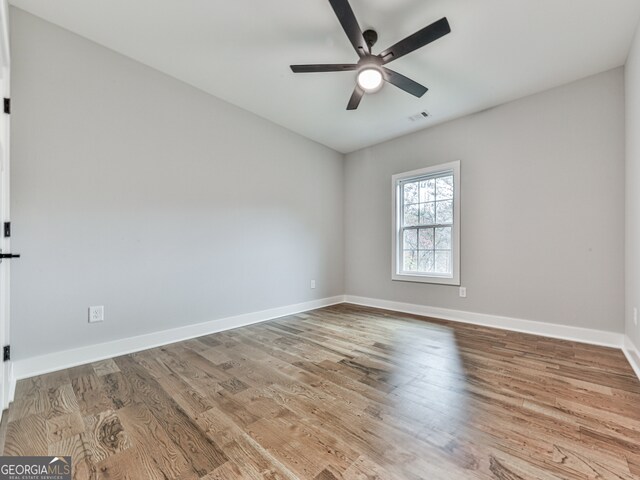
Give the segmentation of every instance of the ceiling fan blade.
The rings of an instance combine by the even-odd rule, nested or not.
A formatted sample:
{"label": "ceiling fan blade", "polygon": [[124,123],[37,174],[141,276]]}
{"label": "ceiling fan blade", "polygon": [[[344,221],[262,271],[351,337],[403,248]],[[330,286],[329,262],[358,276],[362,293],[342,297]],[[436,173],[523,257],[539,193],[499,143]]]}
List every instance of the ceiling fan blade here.
{"label": "ceiling fan blade", "polygon": [[351,71],[356,70],[358,66],[355,64],[314,64],[310,65],[290,65],[291,70],[295,73],[313,73],[328,72]]}
{"label": "ceiling fan blade", "polygon": [[363,89],[358,85],[356,85],[353,93],[349,101],[347,108],[347,110],[353,110],[357,109],[364,94],[365,93]]}
{"label": "ceiling fan blade", "polygon": [[451,32],[450,25],[445,17],[409,36],[382,52],[379,56],[385,64],[397,59],[420,48],[446,35]]}
{"label": "ceiling fan blade", "polygon": [[429,89],[403,75],[396,72],[385,67],[382,67],[385,75],[385,80],[408,93],[419,98],[423,96]]}
{"label": "ceiling fan blade", "polygon": [[370,53],[369,48],[364,38],[361,30],[354,13],[348,1],[349,0],[329,0],[332,7],[346,34],[359,56],[359,57],[363,57]]}

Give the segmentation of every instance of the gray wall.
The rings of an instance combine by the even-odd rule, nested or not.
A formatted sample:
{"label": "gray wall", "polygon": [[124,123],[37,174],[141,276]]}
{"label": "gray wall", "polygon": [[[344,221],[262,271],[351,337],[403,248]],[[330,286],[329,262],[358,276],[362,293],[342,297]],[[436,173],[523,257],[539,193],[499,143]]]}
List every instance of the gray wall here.
{"label": "gray wall", "polygon": [[[12,9],[13,88],[12,145],[12,193],[13,248],[24,256],[12,266],[12,341],[17,359],[344,293],[369,297],[623,332],[624,260],[624,89],[622,68],[373,147],[344,157],[330,150],[17,9]],[[458,159],[462,161],[462,284],[468,288],[468,298],[460,299],[456,287],[391,282],[391,174]],[[640,183],[640,143],[632,135],[640,126],[640,51],[637,44],[627,69],[628,133],[627,174],[631,187]],[[636,250],[640,236],[640,211],[633,187],[629,189],[628,270],[627,306],[639,303],[640,254]],[[86,320],[88,305],[106,305],[106,322],[89,326]],[[309,280],[317,279],[317,290],[309,289]]]}
{"label": "gray wall", "polygon": [[[618,69],[348,155],[346,162],[346,224],[345,273],[347,294],[619,332],[624,329],[624,70]],[[393,174],[460,159],[462,172],[461,279],[469,297],[460,299],[457,287],[431,285],[391,281],[391,178]]]}
{"label": "gray wall", "polygon": [[[343,156],[162,74],[17,9],[10,10],[13,54],[12,179],[13,248],[24,256],[12,268],[12,349],[17,360],[36,355],[343,293]],[[87,306],[105,305],[106,321],[101,324],[87,324]],[[310,279],[317,279],[317,289],[310,290]]]}
{"label": "gray wall", "polygon": [[633,324],[633,307],[640,308],[640,28],[639,26],[625,69],[626,83],[626,205],[626,333],[636,346],[640,348],[640,327]]}

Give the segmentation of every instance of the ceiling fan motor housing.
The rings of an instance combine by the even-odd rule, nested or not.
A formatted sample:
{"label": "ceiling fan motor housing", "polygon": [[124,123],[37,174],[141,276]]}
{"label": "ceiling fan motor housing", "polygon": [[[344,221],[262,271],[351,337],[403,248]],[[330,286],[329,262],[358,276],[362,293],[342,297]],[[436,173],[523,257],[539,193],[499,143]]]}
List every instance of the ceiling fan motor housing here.
{"label": "ceiling fan motor housing", "polygon": [[363,36],[370,50],[374,46],[378,39],[378,35],[376,31],[369,29],[363,32]]}

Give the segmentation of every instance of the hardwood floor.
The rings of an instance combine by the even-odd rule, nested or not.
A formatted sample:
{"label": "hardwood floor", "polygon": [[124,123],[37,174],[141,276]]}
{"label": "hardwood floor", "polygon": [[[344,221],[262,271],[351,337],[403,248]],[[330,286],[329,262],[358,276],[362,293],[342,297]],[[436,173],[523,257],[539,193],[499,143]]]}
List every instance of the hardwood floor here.
{"label": "hardwood floor", "polygon": [[339,305],[21,381],[8,415],[4,455],[72,455],[75,478],[136,479],[448,479],[640,479],[640,384],[621,351],[347,305]]}

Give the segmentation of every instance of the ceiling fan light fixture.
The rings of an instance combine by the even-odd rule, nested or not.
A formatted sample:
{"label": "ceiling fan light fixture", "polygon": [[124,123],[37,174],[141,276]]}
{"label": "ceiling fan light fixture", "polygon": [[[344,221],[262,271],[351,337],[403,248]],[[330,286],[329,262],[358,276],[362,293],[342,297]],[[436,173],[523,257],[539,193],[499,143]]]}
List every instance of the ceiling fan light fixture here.
{"label": "ceiling fan light fixture", "polygon": [[371,67],[367,67],[359,71],[357,77],[357,83],[365,92],[369,93],[373,93],[378,91],[382,87],[383,83],[383,77],[382,73],[379,69]]}
{"label": "ceiling fan light fixture", "polygon": [[365,94],[377,92],[385,83],[389,83],[419,99],[428,91],[426,87],[399,73],[386,67],[386,65],[429,44],[450,33],[451,29],[446,16],[406,37],[377,55],[372,54],[371,47],[376,43],[378,36],[377,32],[370,29],[362,31],[348,0],[328,0],[342,27],[359,58],[358,63],[344,64],[328,64],[294,65],[289,66],[294,73],[307,73],[357,71],[355,87],[347,105],[347,110],[356,110]]}

